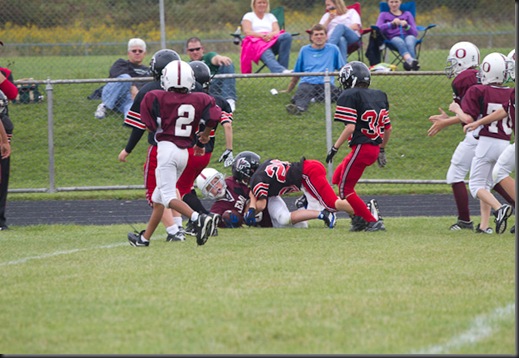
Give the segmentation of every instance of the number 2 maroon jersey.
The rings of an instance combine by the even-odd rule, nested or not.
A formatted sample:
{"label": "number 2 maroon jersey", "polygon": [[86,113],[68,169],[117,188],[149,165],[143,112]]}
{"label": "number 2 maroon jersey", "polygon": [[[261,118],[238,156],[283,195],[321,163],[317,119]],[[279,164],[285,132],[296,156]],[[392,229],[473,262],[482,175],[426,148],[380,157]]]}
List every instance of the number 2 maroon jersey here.
{"label": "number 2 maroon jersey", "polygon": [[[476,85],[469,88],[462,100],[461,107],[464,113],[468,114],[475,120],[487,115],[501,108],[507,108],[512,90],[514,89],[507,87],[496,86],[488,85]],[[504,119],[484,125],[478,135],[481,136],[491,137],[504,140],[510,140],[512,131],[511,125],[508,123],[510,118],[506,117]]]}
{"label": "number 2 maroon jersey", "polygon": [[148,129],[155,132],[155,141],[168,141],[172,142],[180,148],[188,148],[193,146],[196,132],[198,132],[201,119],[204,118],[208,127],[215,127],[220,118],[221,114],[221,110],[215,103],[214,98],[204,93],[194,92],[185,94],[160,90],[154,90],[149,92],[145,95],[141,104],[141,119]]}
{"label": "number 2 maroon jersey", "polygon": [[355,124],[355,129],[352,135],[348,140],[350,146],[366,143],[379,144],[382,142],[383,136],[385,129],[391,127],[389,115],[389,105],[386,93],[375,89],[355,87],[344,90],[338,99],[334,117],[334,121],[341,122],[345,125],[350,124]]}
{"label": "number 2 maroon jersey", "polygon": [[250,186],[254,196],[259,200],[272,196],[280,196],[286,193],[300,191],[302,183],[302,177],[303,161],[292,163],[275,159],[271,159],[262,163],[254,173],[250,180]]}

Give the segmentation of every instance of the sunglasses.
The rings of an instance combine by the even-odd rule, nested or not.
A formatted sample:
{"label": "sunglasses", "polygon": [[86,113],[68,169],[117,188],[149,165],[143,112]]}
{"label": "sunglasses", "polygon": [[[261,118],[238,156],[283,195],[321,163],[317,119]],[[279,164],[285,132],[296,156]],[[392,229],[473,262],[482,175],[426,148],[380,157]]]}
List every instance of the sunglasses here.
{"label": "sunglasses", "polygon": [[143,53],[144,51],[143,50],[135,49],[130,51],[133,53]]}
{"label": "sunglasses", "polygon": [[192,52],[201,50],[201,47],[199,47],[195,48],[187,49],[187,51]]}

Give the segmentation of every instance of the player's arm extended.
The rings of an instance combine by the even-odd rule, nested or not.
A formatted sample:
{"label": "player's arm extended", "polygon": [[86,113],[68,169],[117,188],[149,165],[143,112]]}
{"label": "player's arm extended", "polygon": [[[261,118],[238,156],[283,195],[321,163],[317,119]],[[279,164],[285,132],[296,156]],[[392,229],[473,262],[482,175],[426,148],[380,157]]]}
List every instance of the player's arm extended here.
{"label": "player's arm extended", "polygon": [[507,114],[507,113],[503,108],[499,108],[499,109],[486,116],[479,119],[471,123],[467,124],[463,127],[464,132],[470,131],[475,129],[481,125],[489,124],[489,123],[506,118]]}

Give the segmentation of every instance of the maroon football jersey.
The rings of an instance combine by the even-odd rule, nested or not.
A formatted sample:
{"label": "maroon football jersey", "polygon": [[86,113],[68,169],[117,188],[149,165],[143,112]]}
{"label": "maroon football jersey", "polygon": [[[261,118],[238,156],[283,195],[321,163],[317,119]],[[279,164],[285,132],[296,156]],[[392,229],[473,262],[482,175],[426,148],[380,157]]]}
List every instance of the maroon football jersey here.
{"label": "maroon football jersey", "polygon": [[[469,88],[462,100],[461,107],[464,112],[469,115],[475,120],[485,116],[501,108],[505,108],[509,101],[512,88],[506,87],[487,85],[476,85]],[[512,131],[508,116],[503,119],[484,125],[478,135],[496,138],[504,140],[510,140]]]}
{"label": "maroon football jersey", "polygon": [[215,201],[211,207],[210,211],[221,215],[227,210],[235,210],[243,216],[245,211],[246,203],[249,198],[249,194],[250,190],[248,186],[237,180],[231,176],[224,179],[227,186],[225,196]]}
{"label": "maroon football jersey", "polygon": [[480,84],[479,80],[477,76],[478,70],[470,68],[463,71],[456,76],[452,82],[453,99],[456,103],[461,104],[461,100],[462,100],[465,94],[470,87],[477,84]]}
{"label": "maroon football jersey", "polygon": [[211,127],[215,127],[221,116],[221,109],[215,103],[214,98],[205,93],[196,92],[183,94],[184,93],[171,92],[160,90],[154,90],[146,93],[141,103],[141,120],[151,132],[155,132],[155,139],[157,142],[162,141],[169,141],[181,148],[187,148],[193,146],[196,132],[198,132],[201,119],[205,120],[207,126]]}

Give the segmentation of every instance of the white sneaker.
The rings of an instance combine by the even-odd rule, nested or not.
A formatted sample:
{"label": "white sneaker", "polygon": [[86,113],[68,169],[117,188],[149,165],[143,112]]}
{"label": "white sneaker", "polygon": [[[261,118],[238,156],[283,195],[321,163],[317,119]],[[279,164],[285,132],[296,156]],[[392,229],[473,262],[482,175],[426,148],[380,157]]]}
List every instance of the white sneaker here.
{"label": "white sneaker", "polygon": [[227,100],[227,101],[229,104],[231,108],[232,113],[233,112],[235,111],[236,103],[235,105],[235,100],[230,98],[228,99]]}
{"label": "white sneaker", "polygon": [[294,70],[290,70],[286,69],[281,72],[284,74],[292,73],[293,71]]}
{"label": "white sneaker", "polygon": [[100,103],[97,108],[95,112],[95,118],[100,119],[104,119],[106,115],[106,108],[104,104],[102,103]]}

